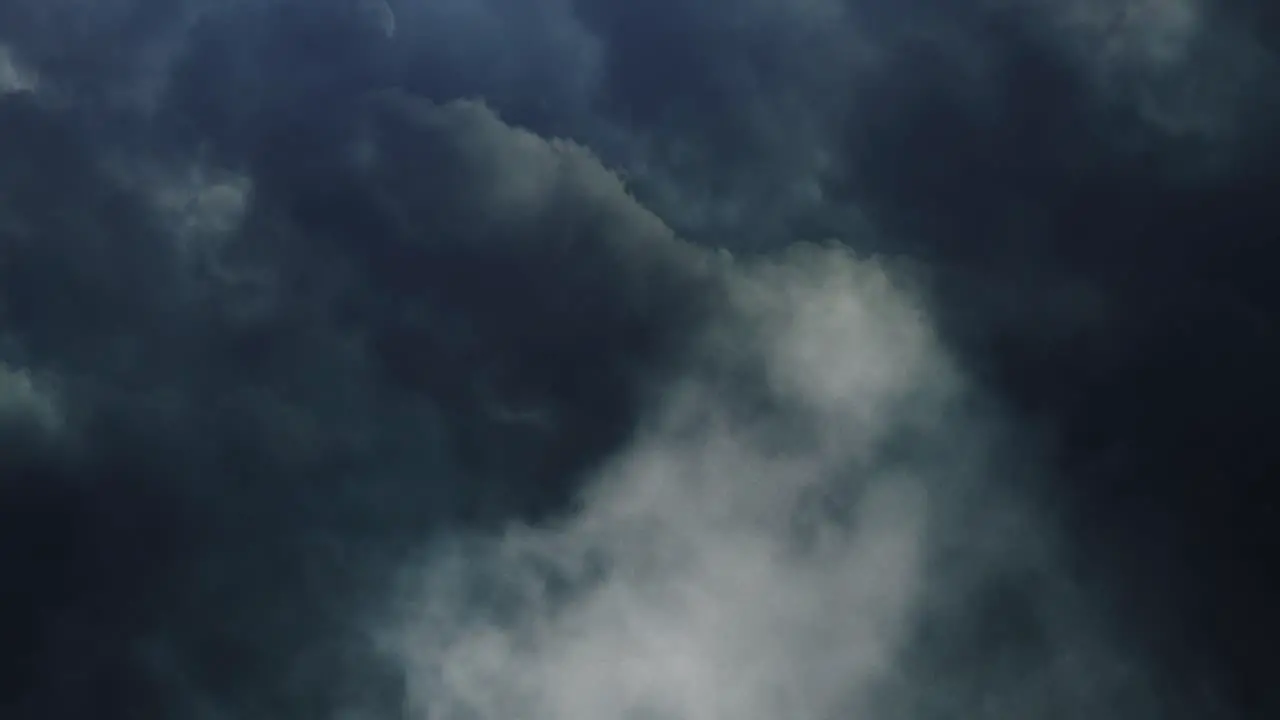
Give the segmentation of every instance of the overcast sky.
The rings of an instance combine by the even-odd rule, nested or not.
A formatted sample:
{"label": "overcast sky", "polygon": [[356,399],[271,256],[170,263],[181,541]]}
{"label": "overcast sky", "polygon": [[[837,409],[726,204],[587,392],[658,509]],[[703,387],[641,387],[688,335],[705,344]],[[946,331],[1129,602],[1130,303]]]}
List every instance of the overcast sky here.
{"label": "overcast sky", "polygon": [[1280,709],[1269,666],[1280,632],[1266,587],[1277,553],[1273,427],[1280,427],[1280,296],[1271,286],[1280,222],[1280,20],[1260,3],[1183,0],[249,0],[7,0],[0,4],[0,559],[0,715],[17,720],[87,718],[426,720],[831,720],[1269,718]]}

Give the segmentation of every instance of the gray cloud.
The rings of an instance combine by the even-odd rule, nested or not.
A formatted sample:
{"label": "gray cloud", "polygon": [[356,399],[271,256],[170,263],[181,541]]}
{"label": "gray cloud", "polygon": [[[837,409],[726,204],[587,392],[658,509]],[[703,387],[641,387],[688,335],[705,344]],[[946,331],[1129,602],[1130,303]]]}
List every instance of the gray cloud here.
{"label": "gray cloud", "polygon": [[1064,53],[1076,63],[1103,99],[1109,103],[1133,105],[1155,133],[1206,138],[1232,154],[1238,153],[1240,135],[1247,132],[1260,95],[1267,96],[1277,67],[1255,35],[1225,8],[1192,0],[1176,1],[1134,0],[1122,3],[1099,3],[1080,0],[1066,3],[1031,4]]}
{"label": "gray cloud", "polygon": [[37,456],[56,447],[66,421],[55,391],[46,380],[33,377],[30,372],[0,364],[0,453],[10,457]]}
{"label": "gray cloud", "polygon": [[[874,716],[941,703],[942,711],[997,716],[1009,711],[1089,714],[1122,698],[1121,669],[1105,664],[1120,656],[1079,602],[1045,539],[1053,534],[984,464],[991,435],[943,420],[967,392],[919,301],[885,266],[837,248],[799,247],[776,259],[715,264],[715,284],[725,296],[710,324],[698,331],[676,376],[649,398],[637,432],[587,480],[573,511],[548,524],[517,523],[429,548],[408,573],[395,616],[379,635],[388,652],[405,664],[412,717],[670,717],[674,718]],[[493,206],[485,215],[499,222],[555,207],[555,188],[578,188],[576,206],[632,208],[607,226],[636,241],[633,251],[663,257],[671,235],[624,195],[595,190],[617,187],[594,160],[566,167],[560,145],[502,125],[480,107],[426,108],[425,132],[445,132],[479,166],[463,196]],[[932,684],[912,674],[909,655],[926,623],[940,619],[951,631],[977,623],[984,596],[1013,575],[1013,612],[1032,613],[1009,648],[991,639],[976,641],[973,667],[935,667]],[[754,380],[756,401],[744,404],[735,377],[745,370]],[[1006,677],[999,669],[1020,651],[1020,666]],[[974,694],[947,701],[948,684]],[[558,182],[530,184],[523,180],[553,173]],[[1141,707],[1129,704],[1102,712],[1121,716]],[[1078,659],[1098,654],[1087,668]],[[699,254],[685,249],[686,265]]]}
{"label": "gray cloud", "polygon": [[[0,221],[0,546],[21,549],[0,632],[12,638],[0,700],[5,716],[453,717],[720,716],[1151,716],[1201,712],[1175,647],[1167,661],[1105,582],[1116,568],[1142,567],[1171,605],[1201,597],[1147,569],[1194,553],[1132,550],[1149,527],[1128,497],[1173,492],[1149,456],[1189,457],[1200,435],[1176,452],[1151,449],[1157,421],[1182,411],[1150,366],[1192,356],[1195,376],[1254,378],[1267,355],[1259,341],[1233,355],[1239,324],[1186,268],[1215,267],[1232,280],[1232,304],[1266,317],[1259,262],[1239,217],[1267,218],[1235,183],[1266,152],[1238,153],[1261,137],[1268,57],[1225,15],[1174,3],[1135,3],[1115,17],[1090,4],[773,2],[393,2],[254,0],[219,7],[120,0],[106,4],[14,2],[0,9]],[[1130,534],[1064,528],[1076,486],[1106,487],[1105,507]],[[1090,448],[1072,465],[1031,429],[1010,430],[1022,413],[1048,425],[1052,441]],[[1227,372],[1195,352],[1208,346],[1235,364]],[[1162,478],[1140,493],[1125,477]],[[1190,214],[1205,199],[1219,214]]]}
{"label": "gray cloud", "polygon": [[0,45],[0,94],[6,94],[34,90],[38,84],[38,80],[34,73],[24,67],[19,59],[15,57],[12,51],[8,46]]}

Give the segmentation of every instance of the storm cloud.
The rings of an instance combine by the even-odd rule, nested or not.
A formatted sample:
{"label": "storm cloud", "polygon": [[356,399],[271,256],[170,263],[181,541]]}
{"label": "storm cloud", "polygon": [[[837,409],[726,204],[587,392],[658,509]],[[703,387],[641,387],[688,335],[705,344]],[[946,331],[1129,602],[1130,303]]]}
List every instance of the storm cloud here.
{"label": "storm cloud", "polygon": [[1275,28],[1243,3],[994,0],[978,2],[503,0],[13,2],[0,7],[0,542],[7,572],[0,593],[0,711],[8,717],[583,719],[1039,717],[1264,717],[1277,700],[1261,658],[1280,636],[1263,591],[1273,548],[1268,473],[1280,463],[1266,437],[1277,415],[1270,237],[1280,223],[1269,189],[1280,186]]}

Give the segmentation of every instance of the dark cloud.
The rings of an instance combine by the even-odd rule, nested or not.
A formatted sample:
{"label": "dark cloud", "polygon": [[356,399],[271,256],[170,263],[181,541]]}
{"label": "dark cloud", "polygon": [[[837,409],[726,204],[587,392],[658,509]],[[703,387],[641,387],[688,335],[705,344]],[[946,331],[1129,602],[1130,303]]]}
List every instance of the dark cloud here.
{"label": "dark cloud", "polygon": [[0,712],[7,717],[456,717],[648,715],[677,718],[874,716],[1261,717],[1276,701],[1264,656],[1280,634],[1269,610],[1276,381],[1270,239],[1280,220],[1268,190],[1280,184],[1273,27],[1247,2],[1212,7],[1191,1],[947,2],[502,0],[443,1],[19,2],[0,8],[0,540],[8,574],[0,592]]}

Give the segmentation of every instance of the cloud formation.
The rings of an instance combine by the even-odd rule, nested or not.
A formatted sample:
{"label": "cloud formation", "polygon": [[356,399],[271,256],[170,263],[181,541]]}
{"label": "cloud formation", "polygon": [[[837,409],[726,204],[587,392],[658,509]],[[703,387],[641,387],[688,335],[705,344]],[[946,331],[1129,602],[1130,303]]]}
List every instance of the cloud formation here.
{"label": "cloud formation", "polygon": [[[548,524],[511,523],[495,534],[468,535],[431,549],[407,575],[398,617],[380,635],[390,654],[405,663],[410,716],[455,718],[718,717],[819,717],[914,712],[937,702],[952,711],[1089,713],[1123,695],[1113,686],[1122,672],[1099,663],[1087,669],[1066,661],[1108,642],[1068,599],[1074,591],[1062,568],[1024,532],[1052,536],[1001,482],[985,482],[984,432],[943,421],[961,404],[965,386],[940,345],[922,304],[880,263],[856,259],[844,249],[801,246],[774,260],[712,262],[703,289],[721,296],[709,325],[697,328],[674,377],[648,398],[636,433],[589,477],[573,510]],[[499,224],[555,208],[559,188],[577,188],[575,208],[632,208],[607,224],[632,253],[665,257],[672,236],[621,192],[590,158],[564,162],[574,150],[505,126],[478,105],[425,107],[419,127],[462,148],[479,167],[476,186],[462,193]],[[973,694],[958,705],[911,675],[909,653],[929,619],[944,615],[948,631],[972,625],[993,584],[1008,583],[1005,612],[1030,612],[1035,618],[1008,647],[987,639],[974,656],[996,668],[1020,651],[1022,665],[1011,678],[977,668],[933,667],[948,682]],[[669,272],[710,261],[688,247]],[[524,182],[554,173],[555,182]],[[592,240],[609,247],[608,234]],[[622,267],[642,266],[633,256]]]}
{"label": "cloud formation", "polygon": [[0,94],[7,94],[35,90],[37,80],[31,72],[23,67],[19,61],[14,57],[11,49],[6,46],[0,45]]}
{"label": "cloud formation", "polygon": [[[243,0],[232,4],[14,1],[0,7],[0,543],[12,556],[0,603],[0,713],[8,717],[435,717],[454,718],[719,717],[1203,717],[1219,698],[1241,717],[1274,700],[1269,680],[1236,639],[1270,637],[1259,580],[1265,557],[1241,529],[1266,525],[1260,494],[1274,386],[1269,263],[1258,228],[1275,227],[1274,56],[1232,10],[1135,0],[1114,11],[1092,2],[747,2]],[[1211,475],[1247,496],[1239,504],[1205,485]]]}

